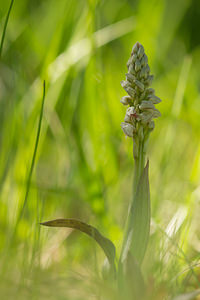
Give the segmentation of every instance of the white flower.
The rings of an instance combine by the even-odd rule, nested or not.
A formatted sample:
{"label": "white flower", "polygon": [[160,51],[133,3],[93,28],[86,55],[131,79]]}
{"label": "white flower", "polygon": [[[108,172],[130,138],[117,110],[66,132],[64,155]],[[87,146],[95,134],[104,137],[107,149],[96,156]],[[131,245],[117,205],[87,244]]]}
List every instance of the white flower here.
{"label": "white flower", "polygon": [[140,109],[142,110],[151,109],[155,109],[155,106],[154,106],[152,101],[149,101],[143,100],[139,106]]}
{"label": "white flower", "polygon": [[154,95],[150,95],[149,94],[148,99],[152,101],[153,104],[157,104],[161,102],[161,99],[158,97]]}
{"label": "white flower", "polygon": [[132,98],[129,96],[123,96],[120,101],[123,105],[126,105],[131,104]]}
{"label": "white flower", "polygon": [[134,136],[134,140],[138,137],[142,140],[148,136],[148,132],[152,131],[154,127],[153,119],[158,117],[162,114],[155,108],[155,104],[161,103],[161,99],[155,96],[155,90],[149,87],[151,84],[154,77],[150,73],[150,68],[148,64],[148,59],[144,51],[144,48],[138,41],[133,47],[130,57],[127,64],[128,72],[126,75],[126,80],[122,81],[121,84],[124,89],[129,95],[121,98],[120,102],[124,105],[129,105],[125,116],[124,121],[121,125],[123,130],[126,135],[132,137]]}
{"label": "white flower", "polygon": [[139,81],[140,80],[135,79],[134,82],[137,87],[142,91],[144,91],[144,84]]}
{"label": "white flower", "polygon": [[134,126],[129,123],[122,122],[121,125],[121,127],[123,131],[127,136],[132,137],[134,136],[134,132],[136,131]]}
{"label": "white flower", "polygon": [[133,106],[131,106],[128,108],[127,109],[124,121],[126,122],[133,123],[133,121],[136,115],[136,112]]}

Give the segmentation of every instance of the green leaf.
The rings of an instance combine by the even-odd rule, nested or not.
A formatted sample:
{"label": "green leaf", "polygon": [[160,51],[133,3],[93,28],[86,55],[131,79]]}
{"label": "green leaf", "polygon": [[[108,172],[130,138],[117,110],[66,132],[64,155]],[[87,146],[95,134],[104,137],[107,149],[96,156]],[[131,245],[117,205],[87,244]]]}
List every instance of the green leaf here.
{"label": "green leaf", "polygon": [[150,200],[149,181],[149,177],[148,173],[149,169],[149,160],[145,167],[138,183],[136,191],[131,208],[130,207],[129,218],[128,231],[124,249],[122,255],[122,262],[124,262],[127,257],[129,250],[140,265],[143,260],[146,250],[148,242],[150,229]]}
{"label": "green leaf", "polygon": [[115,256],[115,247],[113,243],[107,238],[102,235],[96,228],[86,223],[76,219],[69,218],[67,219],[58,219],[41,223],[40,224],[45,226],[54,227],[62,227],[73,228],[78,230],[88,235],[94,239],[100,246],[103,250],[111,266],[113,271],[115,271],[115,262],[114,264]]}
{"label": "green leaf", "polygon": [[128,253],[126,259],[124,262],[123,267],[123,271],[125,288],[123,292],[125,292],[126,290],[128,300],[129,299],[144,299],[146,289],[143,276],[139,265],[133,255],[129,252]]}
{"label": "green leaf", "polygon": [[194,298],[200,294],[200,290],[198,288],[198,290],[191,292],[183,294],[180,295],[175,297],[175,298],[172,299],[174,300],[191,300],[196,299]]}

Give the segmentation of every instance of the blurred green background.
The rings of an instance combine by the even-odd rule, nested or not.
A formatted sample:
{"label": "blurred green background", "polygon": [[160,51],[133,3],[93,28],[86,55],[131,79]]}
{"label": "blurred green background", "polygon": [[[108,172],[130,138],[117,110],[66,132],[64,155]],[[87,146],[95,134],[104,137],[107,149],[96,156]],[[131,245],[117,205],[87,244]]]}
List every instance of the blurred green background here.
{"label": "blurred green background", "polygon": [[[94,225],[115,243],[119,256],[124,224],[131,195],[133,174],[132,141],[125,138],[120,126],[126,110],[120,103],[120,98],[125,94],[119,82],[125,78],[126,66],[133,44],[137,41],[143,44],[148,57],[151,70],[155,77],[153,84],[157,95],[164,101],[158,106],[163,116],[156,121],[156,127],[151,135],[148,151],[150,163],[150,176],[152,211],[152,231],[143,271],[150,288],[155,288],[156,293],[153,299],[169,299],[165,297],[197,288],[192,271],[199,277],[200,225],[199,219],[200,209],[200,119],[200,2],[196,0],[84,0],[23,0],[14,2],[8,25],[0,66],[0,267],[0,299],[99,299],[101,282],[99,278],[104,257],[101,251],[90,238],[72,230],[40,228],[39,222],[57,218],[75,217]],[[42,83],[45,78],[47,87],[41,134],[30,190],[23,215],[18,216],[24,202],[37,131],[42,97]],[[0,0],[0,31],[1,35],[9,5],[9,1]]]}

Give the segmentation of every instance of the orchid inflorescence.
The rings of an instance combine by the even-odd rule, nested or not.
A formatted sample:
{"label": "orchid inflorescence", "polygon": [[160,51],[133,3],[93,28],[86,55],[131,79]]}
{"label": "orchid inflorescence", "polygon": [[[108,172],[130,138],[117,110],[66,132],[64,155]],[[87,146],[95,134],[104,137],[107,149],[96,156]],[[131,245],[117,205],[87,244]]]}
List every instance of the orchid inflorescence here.
{"label": "orchid inflorescence", "polygon": [[150,75],[150,68],[148,64],[148,60],[147,56],[144,51],[144,47],[137,41],[132,50],[131,55],[127,63],[128,72],[126,75],[126,80],[121,82],[122,86],[128,94],[128,96],[123,96],[120,102],[124,105],[130,105],[127,109],[124,121],[121,124],[122,129],[127,136],[132,137],[135,143],[135,154],[137,157],[137,140],[144,141],[148,140],[149,133],[153,130],[155,125],[153,119],[158,117],[162,114],[155,108],[155,104],[161,103],[161,99],[155,96],[155,90],[149,87],[153,80],[153,75]]}

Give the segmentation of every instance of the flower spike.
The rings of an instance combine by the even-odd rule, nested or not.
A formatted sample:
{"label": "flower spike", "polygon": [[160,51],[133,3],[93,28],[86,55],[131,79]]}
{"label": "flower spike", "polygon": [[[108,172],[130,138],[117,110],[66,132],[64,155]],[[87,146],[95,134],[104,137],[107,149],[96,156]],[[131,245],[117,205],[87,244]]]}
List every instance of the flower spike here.
{"label": "flower spike", "polygon": [[[148,87],[151,85],[153,79],[153,75],[150,75],[150,68],[148,64],[148,60],[147,56],[144,51],[144,47],[138,42],[132,48],[131,56],[127,63],[128,72],[126,75],[126,80],[121,82],[122,86],[128,94],[128,96],[123,96],[120,102],[124,105],[130,105],[126,113],[125,119],[121,126],[124,132],[127,136],[132,137],[136,140],[138,135],[143,136],[143,138],[147,137],[154,127],[152,124],[154,124],[153,119],[158,117],[162,114],[155,108],[155,104],[161,103],[161,99],[156,96],[154,89]],[[143,131],[143,134],[141,135],[140,131]]]}

